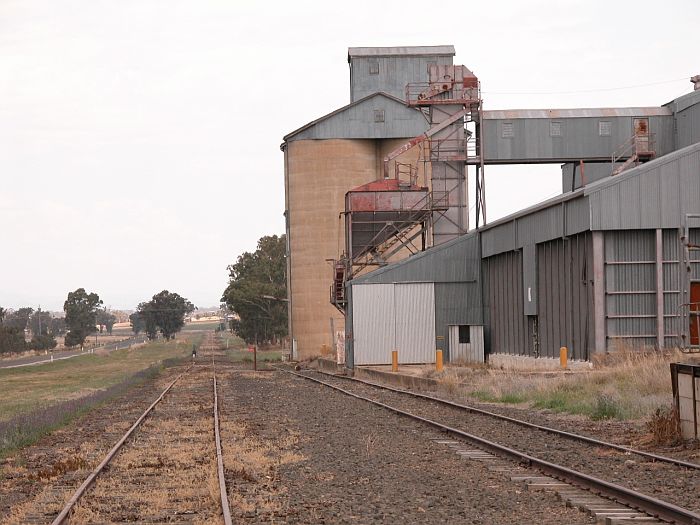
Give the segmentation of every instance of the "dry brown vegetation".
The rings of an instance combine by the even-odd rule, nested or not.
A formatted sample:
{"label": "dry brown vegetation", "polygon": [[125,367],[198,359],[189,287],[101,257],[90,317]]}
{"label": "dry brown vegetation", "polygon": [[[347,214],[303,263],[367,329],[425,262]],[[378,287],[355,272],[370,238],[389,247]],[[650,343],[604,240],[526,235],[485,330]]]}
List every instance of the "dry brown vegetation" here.
{"label": "dry brown vegetation", "polygon": [[[279,482],[278,470],[280,466],[302,461],[306,458],[292,450],[299,440],[299,436],[291,431],[274,439],[265,439],[252,433],[245,424],[239,421],[223,421],[221,427],[223,445],[223,457],[226,474],[229,501],[232,514],[242,516],[256,511],[257,515],[271,517],[282,514],[286,505],[286,492]],[[249,487],[245,490],[240,490],[242,486]]]}
{"label": "dry brown vegetation", "polygon": [[588,416],[593,419],[649,419],[659,408],[670,410],[672,403],[672,393],[669,363],[688,358],[679,352],[646,352],[622,349],[595,359],[593,370],[572,372],[538,372],[508,371],[478,367],[449,367],[441,374],[431,374],[439,380],[442,389],[459,397],[474,398],[483,401],[522,404],[555,411]]}

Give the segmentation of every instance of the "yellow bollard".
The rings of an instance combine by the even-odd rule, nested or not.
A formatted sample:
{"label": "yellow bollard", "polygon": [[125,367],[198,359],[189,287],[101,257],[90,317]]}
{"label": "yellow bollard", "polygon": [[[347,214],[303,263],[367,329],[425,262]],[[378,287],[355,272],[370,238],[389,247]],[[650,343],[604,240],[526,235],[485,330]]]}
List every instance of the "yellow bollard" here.
{"label": "yellow bollard", "polygon": [[392,372],[398,372],[398,351],[396,350],[392,350]]}
{"label": "yellow bollard", "polygon": [[436,352],[436,371],[440,373],[443,369],[443,353],[442,349],[437,349]]}
{"label": "yellow bollard", "polygon": [[567,369],[567,367],[568,351],[566,347],[561,347],[560,350],[560,365],[562,369]]}

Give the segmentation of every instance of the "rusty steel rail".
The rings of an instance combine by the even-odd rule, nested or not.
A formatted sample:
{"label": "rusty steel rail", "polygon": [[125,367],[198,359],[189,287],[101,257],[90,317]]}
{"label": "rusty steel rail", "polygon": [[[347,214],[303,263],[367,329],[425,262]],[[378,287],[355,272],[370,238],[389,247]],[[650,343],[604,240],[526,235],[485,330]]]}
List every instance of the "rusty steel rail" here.
{"label": "rusty steel rail", "polygon": [[212,355],[213,381],[214,405],[213,414],[214,412],[214,421],[217,463],[217,472],[219,484],[222,512],[225,525],[232,525],[232,521],[225,482],[224,469],[220,433],[218,410],[218,401],[217,384],[216,371],[214,367],[214,360]]}
{"label": "rusty steel rail", "polygon": [[535,457],[486,439],[411,413],[375,400],[359,395],[321,380],[291,370],[275,367],[276,369],[330,388],[353,398],[364,401],[402,416],[421,422],[438,429],[450,435],[464,439],[480,448],[531,466],[555,478],[603,496],[662,520],[683,525],[700,525],[700,515],[689,510],[613,483]]}
{"label": "rusty steel rail", "polygon": [[127,431],[108,453],[102,461],[86,479],[76,491],[55,519],[53,520],[51,525],[62,525],[67,519],[71,511],[82,496],[95,480],[98,476],[110,462],[121,448],[134,431],[138,428],[148,415],[170,390],[179,379],[192,368],[191,364],[186,370],[175,378]]}
{"label": "rusty steel rail", "polygon": [[656,454],[609,442],[563,430],[537,424],[489,411],[472,406],[466,405],[429,395],[405,390],[386,385],[352,377],[330,374],[315,369],[314,372],[349,381],[355,382],[369,386],[434,402],[447,406],[490,417],[522,426],[583,442],[649,458],[655,461],[667,463],[686,468],[700,470],[700,464],[666,456]]}

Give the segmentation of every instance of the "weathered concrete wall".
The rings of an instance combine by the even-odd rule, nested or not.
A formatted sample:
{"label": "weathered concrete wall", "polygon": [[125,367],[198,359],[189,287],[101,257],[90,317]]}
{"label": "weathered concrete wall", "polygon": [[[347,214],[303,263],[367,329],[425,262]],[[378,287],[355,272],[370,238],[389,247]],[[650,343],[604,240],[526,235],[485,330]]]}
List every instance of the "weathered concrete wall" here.
{"label": "weathered concrete wall", "polygon": [[[331,328],[331,318],[335,331],[344,331],[344,318],[329,302],[332,268],[326,260],[337,258],[344,248],[344,221],[339,215],[344,211],[344,196],[348,190],[383,177],[383,158],[390,151],[403,143],[403,139],[381,140],[362,139],[290,140],[285,150],[285,171],[287,218],[287,230],[290,256],[288,261],[291,326],[292,336],[297,342],[297,355],[300,360],[320,355],[322,344],[334,349]],[[419,151],[415,148],[398,158],[402,163],[417,158]]]}

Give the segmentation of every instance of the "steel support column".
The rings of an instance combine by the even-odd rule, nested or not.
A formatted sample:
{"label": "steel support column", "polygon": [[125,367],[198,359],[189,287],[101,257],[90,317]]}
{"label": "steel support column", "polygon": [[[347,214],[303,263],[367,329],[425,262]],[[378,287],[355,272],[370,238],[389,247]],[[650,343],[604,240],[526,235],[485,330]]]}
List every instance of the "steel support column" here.
{"label": "steel support column", "polygon": [[605,277],[604,254],[604,235],[602,231],[592,231],[593,258],[593,267],[594,323],[595,345],[594,352],[599,353],[604,353],[607,351],[605,317]]}
{"label": "steel support column", "polygon": [[657,336],[657,345],[658,349],[664,348],[665,344],[664,309],[664,290],[663,267],[663,229],[656,229],[656,280],[656,314]]}

